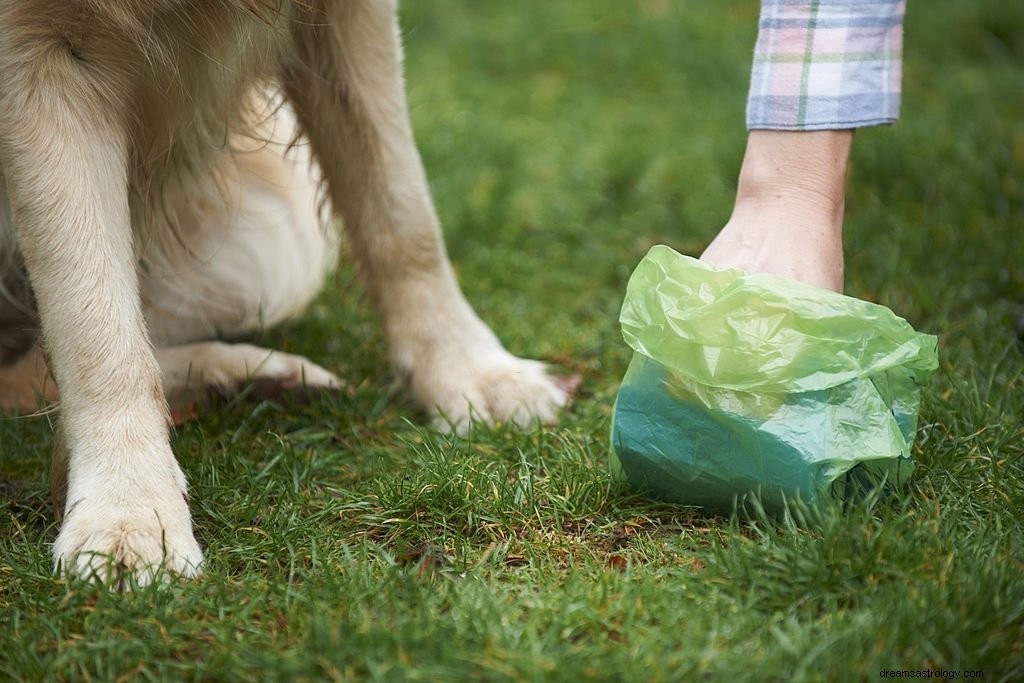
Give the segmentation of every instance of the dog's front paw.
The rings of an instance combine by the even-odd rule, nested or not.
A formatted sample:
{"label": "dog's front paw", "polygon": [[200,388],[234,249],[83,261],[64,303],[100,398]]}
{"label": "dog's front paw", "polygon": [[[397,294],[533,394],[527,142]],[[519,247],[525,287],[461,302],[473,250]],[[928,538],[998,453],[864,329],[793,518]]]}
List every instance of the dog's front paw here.
{"label": "dog's front paw", "polygon": [[202,562],[202,552],[194,537],[187,503],[182,490],[172,489],[155,495],[141,496],[136,492],[96,491],[93,496],[77,500],[69,505],[64,521],[53,548],[56,570],[74,578],[97,581],[120,590],[128,589],[133,585],[142,586],[174,576],[190,577],[196,575]]}
{"label": "dog's front paw", "polygon": [[437,428],[466,433],[474,420],[490,424],[509,422],[521,427],[528,427],[538,423],[550,424],[556,422],[559,411],[568,403],[569,395],[567,387],[548,374],[545,365],[538,361],[518,358],[501,349],[481,357],[463,359],[459,362],[438,363],[414,375],[414,392],[420,401],[432,411]]}

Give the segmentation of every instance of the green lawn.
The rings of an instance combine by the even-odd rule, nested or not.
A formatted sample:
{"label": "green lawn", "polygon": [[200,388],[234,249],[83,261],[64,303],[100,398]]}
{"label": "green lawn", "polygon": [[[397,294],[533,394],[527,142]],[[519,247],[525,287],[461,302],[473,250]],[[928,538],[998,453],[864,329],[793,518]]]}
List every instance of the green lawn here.
{"label": "green lawn", "polygon": [[744,141],[743,107],[758,10],[754,1],[588,0],[584,2],[407,1],[402,12],[411,111],[455,266],[470,300],[514,353],[543,358],[584,378],[578,397],[558,427],[527,432],[479,429],[466,439],[438,435],[392,383],[380,334],[350,268],[344,268],[305,319],[260,341],[311,356],[349,380],[348,390],[302,407],[237,400],[176,431],[174,447],[191,483],[194,519],[208,559],[205,576],[193,582],[117,595],[52,577],[49,547],[56,532],[45,473],[53,439],[46,419],[0,419],[0,680],[72,680],[876,680],[881,669],[981,670],[987,680],[1024,680],[1024,352],[1013,331],[1024,305],[1024,3],[1007,0],[923,0],[909,3],[903,118],[896,126],[858,132],[853,156],[847,222],[847,293],[887,305],[940,340],[940,369],[924,393],[915,476],[902,498],[795,525],[745,517],[724,518],[645,500],[610,480],[606,458],[612,400],[629,358],[616,321],[630,270],[654,242],[696,255],[727,219]]}

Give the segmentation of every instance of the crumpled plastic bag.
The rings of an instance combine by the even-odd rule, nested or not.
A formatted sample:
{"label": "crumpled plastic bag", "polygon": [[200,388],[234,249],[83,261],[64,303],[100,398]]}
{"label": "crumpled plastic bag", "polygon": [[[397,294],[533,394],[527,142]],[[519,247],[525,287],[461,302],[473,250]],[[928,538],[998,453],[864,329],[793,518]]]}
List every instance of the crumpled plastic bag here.
{"label": "crumpled plastic bag", "polygon": [[635,353],[617,395],[612,426],[611,470],[654,498],[726,511],[747,495],[756,492],[765,511],[778,512],[795,499],[811,505],[834,497],[842,500],[879,485],[899,490],[913,471],[911,449],[916,431],[921,388],[937,367],[937,337],[919,333],[888,308],[779,277],[718,268],[655,245],[630,278],[620,318],[623,336]]}

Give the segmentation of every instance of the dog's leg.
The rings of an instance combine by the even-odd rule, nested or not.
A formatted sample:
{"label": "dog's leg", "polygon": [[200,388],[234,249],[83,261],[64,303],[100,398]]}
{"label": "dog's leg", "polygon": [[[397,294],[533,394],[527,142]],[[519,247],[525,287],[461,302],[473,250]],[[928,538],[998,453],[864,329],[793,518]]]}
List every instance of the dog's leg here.
{"label": "dog's leg", "polygon": [[[164,390],[176,420],[189,416],[209,394],[227,398],[250,384],[255,396],[273,398],[285,394],[301,396],[339,389],[343,382],[331,373],[303,357],[246,344],[205,341],[221,335],[243,336],[298,314],[316,294],[337,257],[335,237],[322,223],[317,206],[317,178],[305,143],[289,146],[297,131],[289,109],[271,97],[251,136],[234,135],[229,148],[214,163],[210,176],[172,197],[169,217],[180,238],[150,246],[140,283],[144,313],[160,369]],[[9,365],[0,366],[0,410],[30,411],[39,408],[39,401],[57,401],[57,391],[40,348],[36,346]]]}
{"label": "dog's leg", "polygon": [[67,499],[63,524],[54,545],[55,563],[73,576],[123,580],[129,572],[141,583],[152,581],[160,569],[183,574],[195,573],[202,556],[193,535],[184,477],[169,447],[166,411],[157,364],[147,336],[140,303],[127,195],[128,144],[124,111],[117,100],[131,91],[117,77],[124,65],[77,49],[39,13],[26,12],[20,3],[0,4],[0,152],[18,241],[37,300],[44,340],[61,396],[60,433],[68,452]]}
{"label": "dog's leg", "polygon": [[333,206],[339,211],[372,299],[383,320],[393,365],[421,403],[439,417],[439,424],[465,430],[472,418],[491,422],[509,420],[525,425],[536,420],[552,421],[567,396],[547,375],[542,363],[516,358],[506,351],[488,327],[480,321],[459,290],[445,252],[439,225],[409,122],[401,72],[401,55],[393,0],[349,0],[345,2],[300,3],[311,13],[294,21],[295,58],[283,66],[284,84],[324,173]]}
{"label": "dog's leg", "polygon": [[320,392],[338,390],[342,385],[342,381],[325,369],[300,356],[241,343],[202,342],[159,349],[155,352],[163,374],[163,385],[176,423],[188,418],[196,408],[202,404],[208,395],[231,396],[250,384],[256,397],[273,398],[288,395],[300,398]]}

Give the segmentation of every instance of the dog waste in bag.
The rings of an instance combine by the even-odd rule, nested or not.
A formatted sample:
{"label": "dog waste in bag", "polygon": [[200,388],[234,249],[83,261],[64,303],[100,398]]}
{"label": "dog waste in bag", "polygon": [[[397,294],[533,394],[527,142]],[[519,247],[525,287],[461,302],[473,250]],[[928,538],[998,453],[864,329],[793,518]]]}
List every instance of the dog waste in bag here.
{"label": "dog waste in bag", "polygon": [[811,504],[879,486],[902,488],[912,471],[911,449],[916,429],[921,387],[937,367],[937,337],[919,333],[885,307],[779,277],[718,268],[655,245],[630,278],[620,318],[623,336],[635,353],[619,390],[613,415],[611,464],[613,471],[641,490],[658,499],[728,511],[743,495],[756,492],[768,512],[780,512],[788,499]]}

